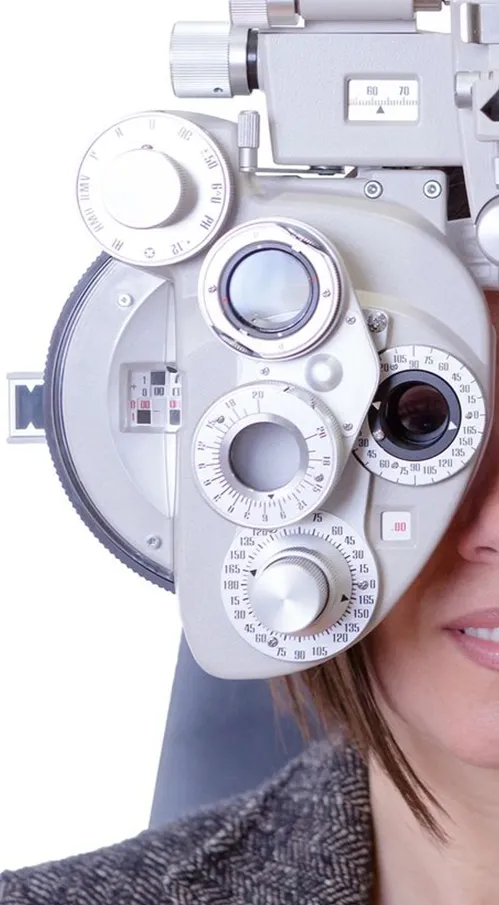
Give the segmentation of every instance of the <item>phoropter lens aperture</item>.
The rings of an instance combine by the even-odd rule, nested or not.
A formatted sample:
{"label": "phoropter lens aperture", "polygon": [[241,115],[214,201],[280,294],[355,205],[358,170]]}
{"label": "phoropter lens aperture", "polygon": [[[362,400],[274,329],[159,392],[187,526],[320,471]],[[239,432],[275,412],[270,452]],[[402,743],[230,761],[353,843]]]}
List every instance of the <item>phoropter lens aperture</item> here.
{"label": "phoropter lens aperture", "polygon": [[450,412],[448,402],[439,390],[426,383],[420,383],[414,382],[397,387],[388,397],[382,415],[392,439],[426,448],[434,444],[444,434],[448,427],[450,418]]}
{"label": "phoropter lens aperture", "polygon": [[232,442],[229,455],[230,466],[235,476],[240,483],[251,490],[270,493],[283,487],[292,481],[299,470],[301,461],[301,451],[296,435],[291,429],[277,423],[261,421],[245,427],[236,436]]}
{"label": "phoropter lens aperture", "polygon": [[314,313],[317,303],[317,279],[310,265],[303,256],[278,243],[262,245],[254,247],[247,247],[231,258],[222,275],[220,291],[225,307],[225,314],[238,328],[255,336],[286,336],[302,326]]}

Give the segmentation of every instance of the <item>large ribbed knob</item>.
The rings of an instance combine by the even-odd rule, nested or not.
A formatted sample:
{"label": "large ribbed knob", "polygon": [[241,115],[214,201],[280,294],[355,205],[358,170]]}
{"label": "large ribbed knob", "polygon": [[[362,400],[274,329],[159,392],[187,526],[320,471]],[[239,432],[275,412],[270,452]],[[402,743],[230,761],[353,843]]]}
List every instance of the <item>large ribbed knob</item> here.
{"label": "large ribbed knob", "polygon": [[247,66],[247,52],[248,30],[244,28],[233,28],[231,23],[215,22],[179,22],[173,28],[170,47],[170,60],[172,87],[176,97],[199,97],[223,98],[249,94]]}
{"label": "large ribbed knob", "polygon": [[251,605],[255,615],[267,629],[287,634],[303,631],[316,621],[326,606],[330,593],[330,588],[324,572],[317,564],[301,555],[294,555],[291,549],[288,555],[271,563],[256,576],[251,588]]}
{"label": "large ribbed knob", "polygon": [[108,212],[116,221],[124,226],[136,229],[150,229],[167,225],[182,217],[182,202],[185,202],[186,179],[179,166],[165,154],[159,151],[140,149],[135,149],[121,154],[112,159],[103,172],[101,192],[103,202]]}

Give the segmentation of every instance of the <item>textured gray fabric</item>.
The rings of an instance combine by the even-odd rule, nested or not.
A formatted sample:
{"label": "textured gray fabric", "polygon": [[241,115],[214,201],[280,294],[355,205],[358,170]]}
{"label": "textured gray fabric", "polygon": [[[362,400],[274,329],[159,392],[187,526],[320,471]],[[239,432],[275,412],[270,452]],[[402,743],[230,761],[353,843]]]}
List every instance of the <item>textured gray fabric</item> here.
{"label": "textured gray fabric", "polygon": [[259,789],[233,798],[157,830],[147,830],[135,838],[98,851],[0,874],[1,905],[369,905],[372,892],[372,830],[367,772],[359,755],[351,747],[338,747],[327,741],[314,743]]}

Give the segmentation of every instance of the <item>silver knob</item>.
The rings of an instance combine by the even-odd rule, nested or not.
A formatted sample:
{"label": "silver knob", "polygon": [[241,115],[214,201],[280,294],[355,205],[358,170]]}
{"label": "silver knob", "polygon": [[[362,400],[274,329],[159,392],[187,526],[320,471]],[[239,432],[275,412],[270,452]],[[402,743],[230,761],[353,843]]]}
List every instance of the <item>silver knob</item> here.
{"label": "silver knob", "polygon": [[231,20],[234,25],[258,28],[282,27],[295,25],[297,20],[295,0],[230,0],[230,10]]}
{"label": "silver knob", "polygon": [[182,216],[182,202],[185,201],[186,178],[177,165],[165,154],[159,151],[141,148],[127,151],[113,158],[104,169],[101,186],[102,200],[109,214],[118,222],[127,227],[137,229],[151,229],[167,225]]}
{"label": "silver knob", "polygon": [[224,98],[250,94],[248,83],[247,56],[248,29],[232,27],[231,23],[215,22],[179,22],[173,28],[170,47],[170,66],[173,91],[177,97],[199,97]]}
{"label": "silver knob", "polygon": [[239,167],[242,172],[250,172],[256,170],[258,166],[258,153],[260,145],[260,114],[256,111],[243,111],[239,114],[238,121]]}
{"label": "silver knob", "polygon": [[499,264],[499,196],[489,201],[479,213],[476,223],[476,236],[478,244],[484,255],[494,264]]}
{"label": "silver knob", "polygon": [[290,550],[290,554],[269,564],[261,573],[256,576],[251,589],[251,604],[255,614],[264,626],[274,631],[288,634],[303,631],[316,621],[327,605],[330,594],[329,584],[322,569],[312,561],[300,555],[294,555]]}

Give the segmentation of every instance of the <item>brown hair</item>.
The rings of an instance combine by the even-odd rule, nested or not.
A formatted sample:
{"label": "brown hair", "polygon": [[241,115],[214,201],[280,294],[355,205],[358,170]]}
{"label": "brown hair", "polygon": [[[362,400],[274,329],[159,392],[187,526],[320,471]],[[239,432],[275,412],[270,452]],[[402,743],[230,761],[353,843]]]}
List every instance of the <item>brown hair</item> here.
{"label": "brown hair", "polygon": [[[435,797],[414,771],[394,737],[377,703],[371,676],[376,675],[364,640],[338,656],[312,669],[290,676],[270,680],[270,690],[277,709],[291,710],[306,741],[312,741],[319,718],[319,734],[334,735],[343,734],[346,741],[355,746],[366,761],[371,754],[390,778],[420,824],[441,844],[449,838],[431,811],[430,805],[442,813],[446,813]],[[444,168],[448,181],[448,220],[466,218],[470,215],[463,168]]]}
{"label": "brown hair", "polygon": [[429,808],[428,803],[443,811],[437,800],[416,774],[395,739],[378,705],[374,692],[367,646],[363,640],[336,657],[312,669],[293,675],[269,680],[273,700],[277,711],[292,713],[306,742],[323,735],[336,736],[340,733],[348,743],[354,745],[366,762],[371,754],[388,775],[421,825],[441,844],[448,838]]}

